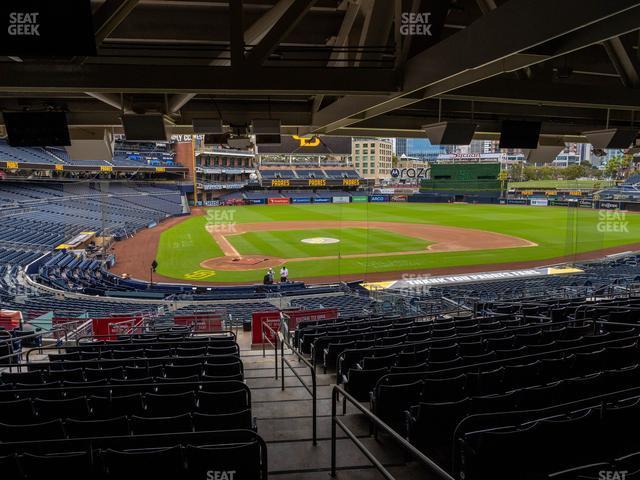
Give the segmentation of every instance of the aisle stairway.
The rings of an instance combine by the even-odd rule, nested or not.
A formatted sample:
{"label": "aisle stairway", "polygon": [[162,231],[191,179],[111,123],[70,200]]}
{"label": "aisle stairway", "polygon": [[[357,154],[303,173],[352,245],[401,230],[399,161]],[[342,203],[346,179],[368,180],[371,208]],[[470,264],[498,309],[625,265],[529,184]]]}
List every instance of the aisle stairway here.
{"label": "aisle stairway", "polygon": [[[276,480],[313,480],[330,478],[331,454],[331,393],[335,379],[335,374],[317,374],[318,417],[317,424],[317,446],[312,445],[312,400],[309,394],[290,370],[285,372],[285,391],[281,391],[281,381],[274,378],[274,356],[272,348],[263,358],[262,350],[251,350],[249,333],[240,333],[238,337],[245,374],[246,382],[251,389],[253,413],[257,418],[258,432],[268,445],[269,478]],[[406,480],[431,478],[421,469],[411,463],[405,463],[405,455],[387,439],[382,443],[369,434],[369,427],[365,417],[353,408],[347,408],[347,415],[343,419],[354,430],[358,437],[382,462],[396,478]],[[338,479],[361,480],[376,480],[384,478],[343,432],[338,429],[337,453]],[[308,368],[298,361],[294,355],[288,353],[287,357],[292,365],[301,365],[296,371],[311,385],[311,375]]]}

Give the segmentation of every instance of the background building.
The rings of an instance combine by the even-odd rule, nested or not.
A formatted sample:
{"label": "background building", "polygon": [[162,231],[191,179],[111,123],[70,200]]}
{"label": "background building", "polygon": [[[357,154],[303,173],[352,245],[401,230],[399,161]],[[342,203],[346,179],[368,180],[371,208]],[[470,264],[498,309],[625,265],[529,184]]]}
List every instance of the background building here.
{"label": "background building", "polygon": [[407,155],[407,138],[396,138],[395,141],[395,146],[394,150],[397,157],[399,157],[402,155]]}
{"label": "background building", "polygon": [[372,138],[352,138],[353,161],[355,170],[364,178],[374,180],[375,184],[380,184],[382,180],[389,180],[392,166],[393,154],[392,141],[370,137]]}

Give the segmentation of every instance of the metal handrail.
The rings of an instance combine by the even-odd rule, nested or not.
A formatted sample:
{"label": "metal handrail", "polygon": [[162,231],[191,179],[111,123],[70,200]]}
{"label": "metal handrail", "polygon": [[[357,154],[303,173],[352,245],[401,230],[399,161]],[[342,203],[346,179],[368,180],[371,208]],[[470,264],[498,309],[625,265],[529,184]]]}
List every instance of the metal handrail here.
{"label": "metal handrail", "polygon": [[372,423],[379,429],[385,432],[409,454],[434,474],[436,479],[445,480],[456,480],[432,460],[421,452],[396,432],[388,425],[370,411],[364,407],[353,397],[349,394],[340,386],[334,386],[332,393],[332,415],[331,438],[331,476],[336,478],[336,469],[337,457],[336,453],[337,433],[336,427],[339,426],[342,430],[358,448],[372,463],[385,479],[390,480],[395,480],[395,478],[374,455],[356,436],[342,420],[337,416],[337,408],[338,396],[342,395],[344,399],[354,406],[358,410]]}
{"label": "metal handrail", "polygon": [[[307,359],[293,348],[285,338],[283,331],[288,330],[285,320],[281,318],[280,329],[278,335],[280,339],[281,357],[281,390],[285,391],[285,379],[284,368],[286,364],[297,378],[305,389],[312,397],[312,442],[315,447],[317,444],[317,381],[315,368]],[[298,360],[303,363],[310,369],[312,382],[311,387],[306,383],[291,364],[285,357],[284,352],[285,344],[293,354],[297,356]]]}
{"label": "metal handrail", "polygon": [[[278,339],[279,337],[277,332],[269,325],[263,321],[261,325],[262,341],[262,355],[264,359],[266,357],[265,344],[268,343],[274,348],[275,358],[275,379],[278,380]],[[266,334],[265,336],[265,328],[269,330],[274,341],[273,343]]]}
{"label": "metal handrail", "polygon": [[19,341],[26,340],[43,336],[43,332],[36,332],[34,333],[15,337],[13,336],[5,338],[0,338],[0,345],[7,343],[13,344],[14,342]]}

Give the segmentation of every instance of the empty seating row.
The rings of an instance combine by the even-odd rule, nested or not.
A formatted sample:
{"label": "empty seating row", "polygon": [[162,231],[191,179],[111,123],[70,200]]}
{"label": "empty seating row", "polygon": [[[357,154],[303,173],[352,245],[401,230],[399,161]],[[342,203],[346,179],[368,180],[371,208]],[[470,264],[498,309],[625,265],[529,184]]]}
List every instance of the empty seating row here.
{"label": "empty seating row", "polygon": [[[546,389],[541,387],[536,390],[542,395],[548,394],[547,401],[553,401],[555,392],[560,397],[586,394],[590,389],[599,387],[624,388],[626,382],[640,381],[638,364],[640,360],[636,346],[633,356],[607,363],[598,351],[590,353],[580,353],[563,357],[550,357],[524,364],[518,364],[489,368],[475,372],[469,372],[445,378],[426,378],[402,384],[391,384],[379,383],[371,394],[372,411],[382,418],[387,419],[399,416],[412,405],[422,402],[446,402],[459,401],[466,397],[492,395],[497,404],[504,400],[503,406],[508,405],[514,396],[510,394],[517,389],[547,385]],[[571,379],[566,386],[559,383],[566,379]]]}
{"label": "empty seating row", "polygon": [[174,478],[199,480],[217,477],[238,480],[265,480],[267,476],[267,459],[266,446],[259,436],[249,430],[230,430],[211,432],[195,432],[133,436],[94,437],[83,439],[50,440],[38,442],[19,442],[0,444],[0,468],[3,480],[48,480],[52,478],[64,478],[68,480],[104,479],[135,480],[142,478]]}
{"label": "empty seating row", "polygon": [[[602,344],[608,341],[619,342],[633,333],[619,333],[622,338],[611,340],[609,333],[563,340],[552,340],[553,335],[563,336],[566,332],[562,326],[552,330],[545,326],[532,333],[521,333],[515,336],[512,330],[497,332],[492,330],[485,340],[495,342],[496,349],[477,354],[460,355],[460,340],[472,341],[469,337],[455,337],[430,343],[402,344],[383,348],[352,350],[345,350],[338,358],[338,382],[342,381],[349,392],[364,402],[376,382],[386,374],[405,374],[413,373],[418,375],[422,372],[436,371],[488,362],[520,357],[529,354],[536,354],[578,347],[588,349],[590,345]],[[480,337],[476,335],[473,339],[477,341]],[[544,339],[545,343],[539,343]]]}
{"label": "empty seating row", "polygon": [[[639,443],[635,426],[640,414],[640,400],[637,396],[608,402],[601,401],[587,408],[572,408],[570,403],[560,411],[542,411],[518,414],[519,419],[509,420],[509,413],[503,421],[499,413],[495,419],[497,424],[508,423],[490,428],[476,428],[472,431],[460,431],[457,435],[460,440],[460,459],[461,475],[470,480],[490,478],[497,479],[521,478],[525,479],[544,478],[550,473],[581,464],[593,463],[610,458],[620,457],[620,452],[638,451]],[[556,478],[584,478],[578,474]]]}
{"label": "empty seating row", "polygon": [[25,398],[18,400],[0,402],[0,422],[8,424],[28,424],[60,418],[88,419],[93,418],[105,418],[122,415],[133,415],[159,417],[195,412],[211,414],[231,413],[251,408],[250,394],[245,387],[234,390],[209,392],[201,391],[196,393],[192,391],[171,394],[141,393],[118,396],[80,396],[61,399]]}
{"label": "empty seating row", "polygon": [[30,424],[20,424],[16,425],[0,423],[0,442],[10,442],[74,438],[159,434],[207,431],[244,429],[255,430],[255,423],[250,410],[246,409],[228,413],[211,414],[196,412],[160,417],[145,417],[136,415],[109,417],[96,419],[76,418],[56,419]]}
{"label": "empty seating row", "polygon": [[0,375],[1,385],[8,384],[38,385],[53,382],[77,382],[118,379],[136,380],[150,377],[181,378],[191,376],[237,376],[243,378],[243,364],[237,356],[221,356],[219,357],[183,357],[180,362],[163,359],[144,359],[131,360],[60,362],[29,364],[27,372],[4,372]]}
{"label": "empty seating row", "polygon": [[73,350],[69,353],[53,354],[49,354],[49,361],[68,361],[85,359],[138,358],[174,357],[208,355],[237,355],[239,351],[238,345],[204,346],[200,346],[178,347],[174,348],[160,344],[157,346],[150,346],[135,348],[106,348],[82,350]]}

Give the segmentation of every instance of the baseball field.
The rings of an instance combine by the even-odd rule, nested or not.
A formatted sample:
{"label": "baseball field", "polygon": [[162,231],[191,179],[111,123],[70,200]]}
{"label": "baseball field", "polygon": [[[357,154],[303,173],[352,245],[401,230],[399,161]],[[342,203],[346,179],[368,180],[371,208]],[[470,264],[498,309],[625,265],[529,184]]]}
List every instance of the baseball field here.
{"label": "baseball field", "polygon": [[640,216],[631,213],[560,207],[407,203],[353,204],[269,205],[209,208],[198,214],[171,220],[153,229],[147,230],[117,245],[117,271],[147,279],[148,263],[157,258],[156,281],[183,281],[199,283],[243,283],[260,282],[268,266],[278,270],[282,264],[288,267],[291,279],[323,281],[357,278],[376,280],[399,278],[406,273],[491,270],[557,263],[563,260],[598,258],[606,254],[640,248]]}

